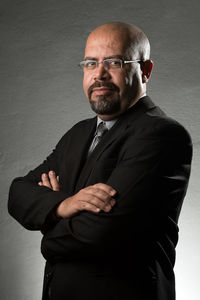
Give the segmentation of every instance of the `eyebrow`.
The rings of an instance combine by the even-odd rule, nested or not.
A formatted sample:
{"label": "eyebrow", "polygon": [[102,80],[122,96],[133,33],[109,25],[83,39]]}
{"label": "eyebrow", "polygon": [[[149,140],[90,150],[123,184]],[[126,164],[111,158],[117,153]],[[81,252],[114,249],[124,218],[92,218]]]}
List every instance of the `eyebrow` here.
{"label": "eyebrow", "polygon": [[[121,55],[114,55],[106,57],[102,60],[114,58],[118,58],[123,59],[123,56]],[[83,59],[85,60],[93,60],[97,61],[98,59],[94,57],[90,57],[88,56]]]}

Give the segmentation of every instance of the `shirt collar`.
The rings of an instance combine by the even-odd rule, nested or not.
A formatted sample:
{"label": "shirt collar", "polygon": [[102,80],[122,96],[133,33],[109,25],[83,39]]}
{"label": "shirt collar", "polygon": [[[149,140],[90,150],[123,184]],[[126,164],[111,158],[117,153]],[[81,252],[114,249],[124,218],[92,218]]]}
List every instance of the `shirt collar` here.
{"label": "shirt collar", "polygon": [[106,126],[108,129],[108,130],[112,128],[112,126],[116,123],[117,119],[110,120],[106,121],[104,121],[98,117],[97,118],[97,128],[98,126],[102,121],[105,122]]}

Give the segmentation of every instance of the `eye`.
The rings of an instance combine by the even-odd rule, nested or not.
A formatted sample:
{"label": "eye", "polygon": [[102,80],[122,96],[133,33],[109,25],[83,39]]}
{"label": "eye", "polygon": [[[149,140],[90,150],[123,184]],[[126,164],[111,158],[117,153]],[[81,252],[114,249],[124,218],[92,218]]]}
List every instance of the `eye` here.
{"label": "eye", "polygon": [[86,67],[84,68],[91,69],[92,69],[96,67],[96,61],[90,60],[86,60],[84,66]]}
{"label": "eye", "polygon": [[117,68],[121,68],[121,60],[119,59],[109,59],[108,63],[109,63],[110,68],[114,68],[112,69]]}

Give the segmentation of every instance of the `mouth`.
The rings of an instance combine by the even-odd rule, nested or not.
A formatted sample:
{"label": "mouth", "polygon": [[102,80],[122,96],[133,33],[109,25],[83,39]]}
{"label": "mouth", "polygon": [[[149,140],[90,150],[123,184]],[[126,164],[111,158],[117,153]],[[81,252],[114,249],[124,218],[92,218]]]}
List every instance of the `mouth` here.
{"label": "mouth", "polygon": [[88,92],[88,98],[91,99],[91,95],[93,94],[93,97],[104,96],[108,96],[114,93],[119,92],[119,87],[117,86],[113,83],[109,82],[105,83],[99,82],[95,82],[89,87]]}
{"label": "mouth", "polygon": [[92,93],[95,93],[93,94],[98,96],[101,95],[107,95],[112,93],[113,92],[115,91],[111,88],[104,86],[100,87],[96,87],[92,89]]}

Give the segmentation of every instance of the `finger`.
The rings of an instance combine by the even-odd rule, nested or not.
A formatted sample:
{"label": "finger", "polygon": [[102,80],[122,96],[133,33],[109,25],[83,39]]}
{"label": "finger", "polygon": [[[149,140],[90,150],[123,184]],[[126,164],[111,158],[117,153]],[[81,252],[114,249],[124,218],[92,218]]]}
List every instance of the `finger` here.
{"label": "finger", "polygon": [[110,206],[109,204],[101,208],[90,202],[84,202],[83,200],[82,205],[82,210],[87,210],[92,211],[97,213],[101,211],[101,210],[105,212],[109,212],[112,208],[111,204]]}
{"label": "finger", "polygon": [[95,212],[93,213],[98,213],[102,210],[98,207],[97,207],[94,205],[90,203],[86,202],[82,202],[82,209],[80,210],[85,210]]}
{"label": "finger", "polygon": [[59,191],[59,185],[56,175],[54,171],[49,171],[49,175],[50,183],[51,185],[53,190],[55,191]]}
{"label": "finger", "polygon": [[116,204],[116,200],[112,198],[111,199],[110,204],[112,207]]}
{"label": "finger", "polygon": [[104,206],[107,205],[109,205],[114,206],[116,202],[115,199],[112,198],[110,194],[109,194],[103,190],[98,188],[94,188],[94,186],[91,186],[87,188],[87,192],[92,195],[99,198],[99,200],[100,200],[104,202]]}
{"label": "finger", "polygon": [[111,199],[111,195],[103,190],[98,188],[94,188],[93,186],[89,187],[88,186],[87,193],[94,196],[95,197],[100,198],[98,199],[106,203],[110,201]]}
{"label": "finger", "polygon": [[116,195],[117,191],[115,189],[108,185],[103,183],[98,183],[94,185],[93,186],[93,187],[98,188],[106,192],[112,196]]}
{"label": "finger", "polygon": [[[111,205],[110,201],[109,203],[105,204],[105,205],[102,209],[103,211],[108,212],[111,210],[114,205]],[[114,199],[113,198],[113,200],[114,200]]]}
{"label": "finger", "polygon": [[49,187],[47,188],[52,188],[48,177],[46,173],[43,173],[41,177],[43,185],[44,186]]}
{"label": "finger", "polygon": [[107,204],[103,209],[104,212],[109,212],[112,208],[113,207],[109,204]]}
{"label": "finger", "polygon": [[56,178],[59,183],[59,174]]}
{"label": "finger", "polygon": [[96,189],[93,187],[88,187],[83,189],[79,192],[79,194],[78,201],[82,201],[90,203],[100,208],[101,209],[105,208],[104,207],[110,199],[110,195],[100,190]]}
{"label": "finger", "polygon": [[43,184],[41,181],[39,182],[38,183],[39,186],[43,186]]}
{"label": "finger", "polygon": [[[112,208],[111,204],[107,201],[105,202],[98,198],[95,194],[91,194],[87,192],[83,191],[85,192],[78,198],[78,202],[79,202],[78,206],[80,206],[79,209],[85,209],[82,207],[83,203],[88,203],[90,205],[96,206],[96,208],[98,208],[107,212],[108,211]],[[111,201],[112,197],[110,200]]]}

